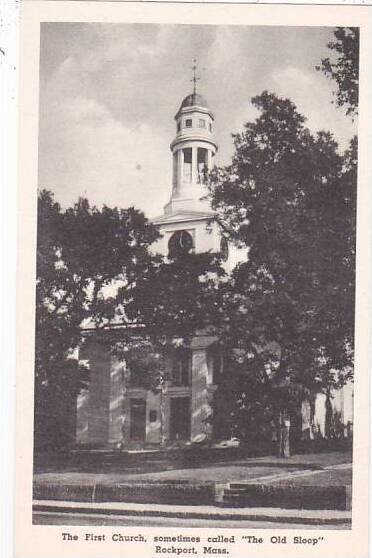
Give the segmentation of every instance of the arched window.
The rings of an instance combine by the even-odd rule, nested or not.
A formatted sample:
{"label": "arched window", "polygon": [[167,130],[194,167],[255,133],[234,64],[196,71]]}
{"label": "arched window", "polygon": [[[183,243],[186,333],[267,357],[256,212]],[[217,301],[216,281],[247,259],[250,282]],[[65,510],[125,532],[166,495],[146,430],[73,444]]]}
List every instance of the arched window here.
{"label": "arched window", "polygon": [[193,240],[191,235],[185,230],[176,231],[171,237],[168,244],[169,256],[172,258],[190,253],[193,247]]}

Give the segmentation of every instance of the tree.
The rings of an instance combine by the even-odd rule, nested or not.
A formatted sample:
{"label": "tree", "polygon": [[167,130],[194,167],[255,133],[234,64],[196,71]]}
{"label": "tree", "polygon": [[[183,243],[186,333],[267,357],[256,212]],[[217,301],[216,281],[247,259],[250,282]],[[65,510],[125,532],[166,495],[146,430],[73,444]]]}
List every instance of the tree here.
{"label": "tree", "polygon": [[[88,380],[88,372],[77,363],[76,352],[81,342],[81,326],[86,320],[100,327],[119,315],[121,320],[126,321],[126,307],[134,305],[136,280],[151,264],[153,258],[147,249],[160,234],[146,219],[142,213],[132,208],[124,210],[91,207],[86,199],[80,199],[74,207],[63,212],[50,191],[42,190],[39,195],[38,206],[37,271],[36,290],[36,344],[35,367],[35,447],[64,445],[70,441],[73,418],[76,404],[76,395]],[[120,291],[120,306],[117,300]]]}
{"label": "tree", "polygon": [[265,92],[251,101],[261,112],[256,121],[247,123],[243,132],[234,136],[235,151],[231,165],[213,171],[209,185],[212,203],[221,226],[230,239],[249,249],[247,260],[236,267],[232,274],[230,283],[222,294],[225,320],[219,331],[229,359],[229,372],[238,376],[241,387],[234,412],[249,414],[252,420],[258,408],[269,423],[276,423],[280,455],[289,455],[288,424],[306,393],[325,390],[331,385],[341,385],[351,374],[353,331],[355,215],[355,185],[345,160],[338,152],[338,147],[330,133],[320,132],[314,135],[305,127],[305,119],[290,101]]}
{"label": "tree", "polygon": [[[82,325],[95,327],[95,340],[107,346],[114,356],[125,361],[135,377],[135,381],[148,389],[157,390],[169,372],[168,356],[175,350],[187,344],[195,330],[209,326],[221,312],[218,302],[218,280],[224,273],[220,265],[220,258],[209,254],[182,254],[166,259],[149,251],[150,246],[160,236],[157,228],[150,224],[142,213],[132,208],[124,210],[91,207],[86,199],[80,199],[74,207],[62,211],[50,192],[44,190],[39,194],[36,306],[35,409],[35,447],[58,445],[64,447],[73,440],[76,396],[89,383],[89,371],[75,357],[84,340]],[[121,325],[119,342],[109,331],[113,324]]]}
{"label": "tree", "polygon": [[221,313],[219,283],[225,273],[221,265],[221,257],[208,253],[197,254],[191,253],[182,253],[166,258],[155,258],[145,272],[137,277],[135,292],[135,298],[127,308],[127,315],[132,325],[136,324],[140,327],[135,334],[131,328],[121,332],[121,338],[113,347],[114,354],[126,363],[131,373],[131,380],[145,389],[151,389],[156,392],[171,375],[172,361],[176,354],[188,347],[193,336],[198,332],[210,332],[221,319]]}
{"label": "tree", "polygon": [[136,295],[146,303],[141,306],[136,305],[133,313],[129,307],[129,314],[132,320],[144,324],[147,332],[155,342],[159,341],[165,343],[168,338],[170,345],[174,337],[188,340],[198,330],[210,327],[221,319],[221,309],[219,303],[219,282],[225,273],[221,265],[221,258],[217,255],[206,253],[197,254],[185,253],[168,259],[164,258],[158,259],[146,274],[142,274],[137,280],[136,289]]}
{"label": "tree", "polygon": [[349,27],[338,27],[334,33],[334,39],[327,44],[328,48],[336,54],[336,58],[332,59],[328,57],[322,60],[321,66],[316,68],[322,71],[329,78],[335,80],[337,87],[335,93],[337,106],[346,107],[346,114],[356,115],[358,111],[358,92],[359,70],[359,28]]}

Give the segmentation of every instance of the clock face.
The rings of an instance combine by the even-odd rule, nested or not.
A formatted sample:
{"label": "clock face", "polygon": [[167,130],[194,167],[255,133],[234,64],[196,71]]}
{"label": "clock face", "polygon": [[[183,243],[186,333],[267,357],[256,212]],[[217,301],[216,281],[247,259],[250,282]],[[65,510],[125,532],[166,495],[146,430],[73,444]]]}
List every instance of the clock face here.
{"label": "clock face", "polygon": [[174,233],[171,237],[168,244],[170,257],[174,257],[180,255],[189,253],[193,247],[193,240],[191,235],[185,230],[181,230]]}

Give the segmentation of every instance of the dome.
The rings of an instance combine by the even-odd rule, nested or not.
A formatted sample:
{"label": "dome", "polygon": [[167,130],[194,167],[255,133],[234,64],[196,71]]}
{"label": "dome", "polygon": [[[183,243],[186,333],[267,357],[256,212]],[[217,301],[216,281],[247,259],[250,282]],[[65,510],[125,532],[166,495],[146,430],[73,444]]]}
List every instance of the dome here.
{"label": "dome", "polygon": [[187,107],[198,106],[203,107],[209,109],[208,104],[204,97],[201,95],[197,93],[192,93],[184,98],[181,104],[180,109]]}

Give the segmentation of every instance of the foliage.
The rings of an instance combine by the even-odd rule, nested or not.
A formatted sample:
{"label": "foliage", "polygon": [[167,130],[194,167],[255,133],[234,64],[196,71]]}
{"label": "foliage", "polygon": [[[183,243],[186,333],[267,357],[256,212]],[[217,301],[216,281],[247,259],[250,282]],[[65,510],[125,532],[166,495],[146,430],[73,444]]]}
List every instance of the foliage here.
{"label": "foliage", "polygon": [[344,157],[339,154],[336,142],[328,131],[312,134],[305,126],[305,119],[290,101],[265,92],[251,100],[261,113],[256,121],[247,123],[243,132],[234,136],[235,151],[231,165],[214,170],[210,179],[211,200],[221,226],[229,239],[249,248],[247,261],[240,263],[232,273],[231,280],[221,293],[225,320],[219,333],[234,366],[228,366],[240,379],[241,390],[239,396],[242,410],[259,406],[264,413],[277,421],[291,413],[307,391],[325,390],[331,385],[340,385],[352,375],[354,311],[355,214],[355,171],[356,143],[352,143],[350,150]]}
{"label": "foliage", "polygon": [[328,48],[336,54],[336,58],[331,59],[328,57],[322,60],[321,66],[316,69],[323,71],[326,76],[334,80],[337,85],[337,89],[335,93],[337,105],[346,107],[346,113],[352,115],[356,115],[358,111],[358,91],[359,69],[359,28],[349,27],[338,27],[334,33],[334,40],[328,43]]}
{"label": "foliage", "polygon": [[210,253],[197,254],[189,253],[169,260],[163,259],[154,263],[147,273],[138,277],[136,288],[137,297],[145,302],[141,307],[136,306],[133,313],[129,307],[128,314],[132,318],[144,324],[148,333],[156,343],[172,344],[172,338],[179,338],[187,341],[197,329],[208,327],[217,322],[221,312],[219,301],[219,280],[224,274],[218,257]]}
{"label": "foliage", "polygon": [[[127,368],[131,373],[131,382],[135,385],[156,391],[164,381],[170,378],[173,360],[177,351],[187,347],[196,331],[207,330],[221,319],[219,283],[224,274],[219,257],[208,253],[201,254],[185,253],[169,258],[154,257],[146,272],[136,278],[135,297],[126,309],[126,314],[132,325],[137,324],[139,331],[135,332],[132,328],[121,331],[121,339],[113,346],[113,353],[127,364]],[[120,288],[117,301],[120,303]]]}
{"label": "foliage", "polygon": [[[159,236],[157,229],[148,222],[143,214],[132,208],[124,210],[91,207],[86,199],[80,199],[75,206],[64,211],[54,201],[52,194],[44,190],[39,194],[37,275],[36,294],[35,437],[36,445],[57,443],[64,447],[72,435],[76,396],[88,384],[89,372],[76,360],[76,351],[82,343],[82,327],[95,327],[95,339],[99,343],[112,345],[112,354],[125,362],[136,384],[156,391],[169,372],[169,357],[178,345],[184,345],[196,329],[210,324],[221,310],[217,302],[218,280],[223,274],[219,258],[209,254],[187,254],[167,260],[149,252],[149,247]],[[120,340],[115,340],[106,327],[120,324]],[[71,424],[66,428],[66,411]]]}
{"label": "foliage", "polygon": [[[66,441],[65,414],[73,413],[77,392],[85,386],[88,379],[87,371],[78,366],[75,352],[81,341],[81,325],[88,320],[98,326],[104,325],[118,313],[124,320],[126,305],[133,305],[136,278],[150,265],[152,258],[147,251],[150,245],[158,236],[158,232],[146,219],[142,213],[132,208],[125,210],[111,209],[105,206],[101,210],[90,206],[87,200],[81,198],[73,208],[62,211],[50,192],[44,190],[39,193],[38,218],[36,300],[35,411],[35,445],[57,443],[64,445]],[[116,281],[121,285],[120,307],[118,308]]]}

